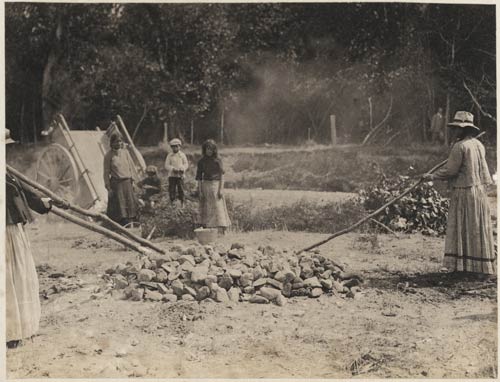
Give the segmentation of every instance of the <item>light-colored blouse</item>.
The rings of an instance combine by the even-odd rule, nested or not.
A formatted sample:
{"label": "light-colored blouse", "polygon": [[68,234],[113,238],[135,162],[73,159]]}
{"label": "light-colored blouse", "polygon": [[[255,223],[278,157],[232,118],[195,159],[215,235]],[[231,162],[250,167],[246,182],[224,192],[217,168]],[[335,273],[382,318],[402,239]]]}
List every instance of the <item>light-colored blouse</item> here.
{"label": "light-colored blouse", "polygon": [[116,179],[122,179],[133,178],[134,174],[134,167],[132,159],[129,154],[128,150],[122,148],[116,151],[110,150],[105,154],[104,161],[104,180],[106,188],[109,188],[111,178]]}

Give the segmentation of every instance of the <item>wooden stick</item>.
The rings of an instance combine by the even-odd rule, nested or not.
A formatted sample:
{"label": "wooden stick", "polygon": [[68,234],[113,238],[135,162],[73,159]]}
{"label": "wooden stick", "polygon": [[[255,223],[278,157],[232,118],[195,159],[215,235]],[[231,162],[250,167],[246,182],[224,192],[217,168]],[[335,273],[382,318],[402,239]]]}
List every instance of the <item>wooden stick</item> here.
{"label": "wooden stick", "polygon": [[50,211],[51,212],[60,217],[73,223],[95,232],[99,233],[124,245],[129,248],[138,252],[144,255],[148,254],[148,250],[134,242],[112,231],[100,226],[84,220],[76,216],[70,214],[57,207],[53,206]]}
{"label": "wooden stick", "polygon": [[[345,234],[352,231],[367,221],[373,218],[382,212],[388,207],[396,202],[408,194],[412,191],[423,182],[423,178],[420,178],[417,182],[401,194],[385,204],[381,207],[367,216],[363,218],[351,226],[335,233],[325,239],[318,242],[297,252],[297,254],[308,251],[324,244],[333,239],[337,237]],[[444,160],[444,161],[438,164],[428,171],[429,174],[434,172],[438,169],[446,164],[448,160]],[[483,132],[476,136],[476,140],[486,133],[486,132]]]}
{"label": "wooden stick", "polygon": [[397,237],[399,238],[399,235],[394,231],[384,224],[373,218],[369,220],[376,224],[380,226]]}
{"label": "wooden stick", "polygon": [[59,204],[82,215],[90,217],[106,223],[110,225],[119,232],[131,239],[164,255],[166,252],[149,241],[134,234],[109,218],[109,217],[101,213],[88,211],[78,206],[73,205],[57,195],[50,190],[34,181],[28,178],[17,170],[6,164],[6,170],[18,178],[23,182],[41,192],[49,197]]}

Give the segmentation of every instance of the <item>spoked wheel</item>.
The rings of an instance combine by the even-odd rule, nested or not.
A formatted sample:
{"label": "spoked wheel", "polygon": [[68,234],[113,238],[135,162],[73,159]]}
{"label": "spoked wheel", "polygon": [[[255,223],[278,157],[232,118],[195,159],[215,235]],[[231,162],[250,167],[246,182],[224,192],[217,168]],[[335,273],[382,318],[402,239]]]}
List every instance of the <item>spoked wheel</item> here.
{"label": "spoked wheel", "polygon": [[36,176],[36,181],[50,190],[59,196],[71,202],[75,200],[79,190],[77,167],[71,155],[67,149],[60,144],[54,143],[47,147],[42,153],[37,161]]}

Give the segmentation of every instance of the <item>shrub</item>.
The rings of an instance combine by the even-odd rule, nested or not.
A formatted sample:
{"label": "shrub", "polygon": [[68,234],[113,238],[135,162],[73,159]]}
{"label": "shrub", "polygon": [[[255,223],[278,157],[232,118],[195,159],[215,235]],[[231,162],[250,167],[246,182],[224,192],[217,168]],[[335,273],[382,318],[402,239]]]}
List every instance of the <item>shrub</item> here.
{"label": "shrub", "polygon": [[[426,183],[422,183],[409,194],[390,206],[375,219],[395,230],[408,233],[419,232],[431,235],[440,235],[445,233],[446,227],[447,213],[449,205],[448,200],[440,195],[438,191],[434,188],[431,182]],[[361,192],[364,207],[368,210],[376,210],[392,199],[401,194],[413,184],[410,178],[406,176],[400,176],[390,180],[383,177],[377,185]]]}

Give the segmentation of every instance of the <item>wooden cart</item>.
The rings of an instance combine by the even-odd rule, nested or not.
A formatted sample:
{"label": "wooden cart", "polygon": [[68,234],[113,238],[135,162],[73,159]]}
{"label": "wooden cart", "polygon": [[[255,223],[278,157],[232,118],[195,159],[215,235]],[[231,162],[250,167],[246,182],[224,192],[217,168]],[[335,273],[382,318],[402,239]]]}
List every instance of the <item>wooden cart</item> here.
{"label": "wooden cart", "polygon": [[112,134],[118,134],[122,136],[126,147],[129,151],[135,165],[134,180],[139,180],[145,173],[146,164],[142,156],[135,146],[120,116],[110,124],[109,128],[105,132],[99,129],[93,130],[71,130],[62,114],[59,114],[51,125],[49,137],[50,143],[41,153],[36,163],[36,181],[67,200],[83,208],[100,210],[104,209],[107,203],[107,191],[104,186],[103,167],[104,156],[109,149],[109,139]]}

